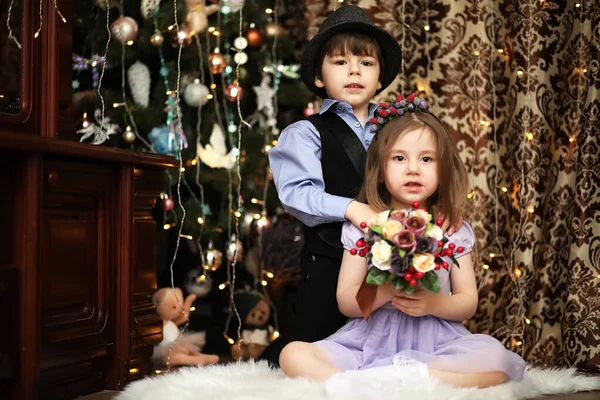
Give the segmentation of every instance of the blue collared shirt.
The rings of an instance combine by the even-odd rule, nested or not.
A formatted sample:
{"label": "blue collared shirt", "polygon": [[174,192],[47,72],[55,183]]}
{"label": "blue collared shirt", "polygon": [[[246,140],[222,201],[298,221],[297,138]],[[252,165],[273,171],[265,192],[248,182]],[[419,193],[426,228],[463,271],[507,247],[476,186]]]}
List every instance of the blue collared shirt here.
{"label": "blue collared shirt", "polygon": [[[286,127],[281,133],[276,146],[269,151],[269,161],[280,200],[285,209],[291,213],[307,226],[314,226],[320,224],[341,221],[345,221],[345,213],[348,206],[353,199],[329,194],[325,192],[325,184],[323,178],[321,163],[321,141],[319,133],[312,123],[306,120],[300,120]],[[367,120],[364,125],[357,118],[348,103],[326,98],[319,112],[323,113],[330,109],[343,119],[353,131],[367,150],[373,138],[373,134],[370,130],[371,123]],[[372,116],[377,105],[370,103],[368,116]]]}

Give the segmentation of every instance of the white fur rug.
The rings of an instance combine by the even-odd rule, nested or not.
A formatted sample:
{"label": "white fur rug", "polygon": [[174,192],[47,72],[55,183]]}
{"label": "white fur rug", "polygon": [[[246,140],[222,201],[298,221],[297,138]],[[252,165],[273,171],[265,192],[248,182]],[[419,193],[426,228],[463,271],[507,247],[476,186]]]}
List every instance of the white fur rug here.
{"label": "white fur rug", "polygon": [[[324,384],[298,378],[287,378],[279,369],[270,369],[265,361],[255,363],[249,362],[203,367],[189,367],[180,369],[175,372],[133,382],[129,385],[117,396],[115,400],[161,400],[166,399],[189,400],[272,400],[286,400],[307,399],[311,400],[340,399],[347,400],[360,398],[351,394],[340,397],[328,397],[324,389]],[[528,379],[521,382],[512,382],[485,389],[468,388],[468,389],[455,388],[432,381],[427,385],[420,385],[413,387],[383,387],[385,395],[377,399],[468,400],[487,400],[528,399],[549,394],[560,394],[600,389],[600,378],[578,375],[574,369],[544,370],[529,368],[527,372]]]}

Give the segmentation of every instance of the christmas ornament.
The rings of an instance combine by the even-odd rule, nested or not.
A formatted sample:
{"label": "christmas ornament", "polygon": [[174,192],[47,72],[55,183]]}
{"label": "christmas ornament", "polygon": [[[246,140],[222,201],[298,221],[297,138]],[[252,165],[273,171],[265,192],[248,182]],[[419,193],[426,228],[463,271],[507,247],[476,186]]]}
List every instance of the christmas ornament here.
{"label": "christmas ornament", "polygon": [[281,34],[282,30],[281,26],[277,24],[273,23],[267,23],[265,27],[265,31],[267,35],[272,36],[278,36]]}
{"label": "christmas ornament", "polygon": [[151,43],[155,46],[161,46],[164,41],[164,38],[161,32],[157,31],[152,35],[150,39]]}
{"label": "christmas ornament", "polygon": [[246,36],[248,43],[251,47],[259,47],[263,44],[263,39],[261,33],[255,28],[251,28],[247,31]]}
{"label": "christmas ornament", "polygon": [[270,228],[272,223],[270,219],[265,215],[263,214],[260,219],[258,219],[256,223],[257,230],[260,234],[261,233],[266,229]]}
{"label": "christmas ornament", "polygon": [[175,29],[171,29],[172,47],[187,47],[191,43],[192,39],[192,35],[189,28],[185,25],[179,25],[179,30]]}
{"label": "christmas ornament", "polygon": [[185,101],[189,106],[194,107],[198,107],[201,105],[205,105],[208,101],[207,95],[210,93],[208,88],[200,82],[197,78],[193,83],[188,84],[185,89],[183,95]]}
{"label": "christmas ornament", "polygon": [[128,143],[132,143],[135,141],[136,137],[135,132],[133,132],[132,127],[128,125],[122,136],[124,141]]}
{"label": "christmas ornament", "polygon": [[135,103],[144,107],[148,107],[150,94],[150,86],[151,82],[150,71],[147,66],[139,61],[137,61],[128,68],[127,75],[128,81],[131,94]]}
{"label": "christmas ornament", "polygon": [[244,6],[245,2],[244,0],[229,0],[227,3],[232,12],[237,13],[235,12],[239,12],[242,7]]}
{"label": "christmas ornament", "polygon": [[310,102],[304,110],[303,113],[305,117],[307,117],[316,113],[316,111],[312,102]]}
{"label": "christmas ornament", "polygon": [[166,197],[162,200],[162,202],[161,204],[164,211],[171,211],[174,207],[174,202],[173,202],[172,198]]}
{"label": "christmas ornament", "polygon": [[260,86],[254,86],[253,89],[256,94],[257,110],[246,120],[253,125],[257,123],[260,128],[270,129],[272,133],[275,133],[277,121],[276,121],[273,101],[276,94],[275,90],[271,85],[271,76],[263,72],[263,75]]}
{"label": "christmas ornament", "polygon": [[144,19],[148,19],[152,17],[153,15],[154,10],[159,6],[161,0],[142,0],[140,5],[140,9],[141,13],[144,18]]}
{"label": "christmas ornament", "polygon": [[208,25],[208,17],[219,10],[219,5],[215,4],[206,6],[205,0],[186,0],[187,9],[187,13],[185,21],[192,33],[192,36],[197,33],[204,31]]}
{"label": "christmas ornament", "polygon": [[248,60],[248,56],[245,52],[241,51],[235,54],[233,58],[236,63],[241,65],[245,64]]}
{"label": "christmas ornament", "polygon": [[228,154],[225,142],[225,134],[219,125],[215,123],[210,138],[210,143],[203,146],[202,145],[198,146],[197,155],[206,165],[212,168],[223,168],[230,169],[234,166],[236,158],[239,153],[239,150],[233,148]]}
{"label": "christmas ornament", "polygon": [[[169,124],[165,124],[158,127],[153,128],[148,135],[148,139],[157,153],[177,156],[179,148],[178,139],[177,141],[174,129],[177,130],[176,126],[172,128]],[[185,143],[184,147],[188,145]]]}
{"label": "christmas ornament", "polygon": [[229,85],[225,90],[225,94],[228,100],[232,102],[238,101],[237,100],[238,96],[240,99],[243,97],[243,91],[242,87],[237,86],[234,81],[234,84]]}
{"label": "christmas ornament", "polygon": [[211,276],[206,272],[199,269],[194,268],[187,273],[184,284],[184,287],[188,293],[194,294],[199,298],[204,297],[210,293],[212,289],[213,280]]}
{"label": "christmas ornament", "polygon": [[245,38],[241,36],[240,36],[236,38],[233,43],[235,48],[239,49],[240,50],[244,50],[248,45],[248,40]]}
{"label": "christmas ornament", "polygon": [[209,57],[209,63],[211,70],[212,74],[218,74],[222,73],[226,65],[226,61],[225,57],[221,54],[219,49],[217,46],[214,51]]}
{"label": "christmas ornament", "polygon": [[222,253],[216,249],[215,249],[212,241],[209,241],[207,249],[205,255],[205,262],[204,269],[207,270],[216,271],[221,266],[222,262]]}
{"label": "christmas ornament", "polygon": [[122,44],[130,44],[136,39],[138,30],[138,24],[133,18],[124,16],[115,20],[110,27],[111,32],[112,36]]}
{"label": "christmas ornament", "polygon": [[94,117],[96,121],[89,124],[89,125],[78,130],[77,133],[83,135],[80,140],[80,143],[87,139],[93,136],[92,144],[100,144],[108,140],[109,136],[116,133],[119,129],[119,125],[111,123],[109,117],[104,117],[104,120],[102,122],[102,114],[101,110],[97,109],[94,113]]}
{"label": "christmas ornament", "polygon": [[227,246],[227,257],[230,262],[237,261],[241,261],[243,258],[243,246],[241,242],[237,238],[233,233]]}
{"label": "christmas ornament", "polygon": [[87,112],[84,112],[84,113],[81,119],[78,120],[77,125],[76,125],[78,130],[89,127],[91,124],[91,123],[87,117]]}

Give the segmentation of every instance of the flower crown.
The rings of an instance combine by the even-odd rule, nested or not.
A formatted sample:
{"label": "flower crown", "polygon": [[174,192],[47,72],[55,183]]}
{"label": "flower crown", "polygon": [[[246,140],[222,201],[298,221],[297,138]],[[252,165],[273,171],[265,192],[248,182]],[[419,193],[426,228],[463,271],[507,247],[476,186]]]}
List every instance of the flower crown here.
{"label": "flower crown", "polygon": [[403,95],[399,95],[396,99],[394,103],[390,104],[384,103],[380,103],[374,113],[374,117],[370,118],[371,125],[370,129],[372,133],[376,133],[388,122],[393,118],[402,116],[407,112],[429,112],[427,108],[427,104],[424,99],[417,97],[415,93],[411,93],[405,99]]}

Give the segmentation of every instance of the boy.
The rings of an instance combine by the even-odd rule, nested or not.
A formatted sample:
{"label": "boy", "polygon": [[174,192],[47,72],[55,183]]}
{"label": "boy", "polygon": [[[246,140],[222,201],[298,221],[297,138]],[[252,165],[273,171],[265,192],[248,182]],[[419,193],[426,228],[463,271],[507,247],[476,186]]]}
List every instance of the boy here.
{"label": "boy", "polygon": [[[289,126],[281,133],[277,146],[269,152],[270,164],[280,199],[285,208],[303,222],[305,241],[301,257],[301,280],[296,300],[297,326],[293,339],[310,342],[322,339],[333,333],[345,323],[346,319],[339,311],[336,299],[337,281],[342,258],[341,231],[342,222],[348,220],[358,227],[362,221],[368,222],[375,213],[368,205],[352,200],[357,196],[362,184],[366,151],[373,137],[369,120],[377,106],[370,102],[373,96],[387,87],[397,76],[401,61],[401,48],[390,34],[373,24],[366,12],[359,7],[348,5],[335,10],[321,25],[318,33],[308,44],[303,54],[301,76],[307,87],[324,101],[319,113]],[[291,338],[280,338],[265,350],[262,357],[278,365],[279,352]]]}

